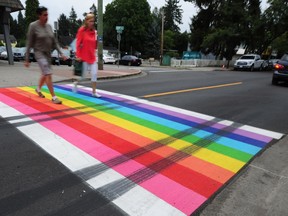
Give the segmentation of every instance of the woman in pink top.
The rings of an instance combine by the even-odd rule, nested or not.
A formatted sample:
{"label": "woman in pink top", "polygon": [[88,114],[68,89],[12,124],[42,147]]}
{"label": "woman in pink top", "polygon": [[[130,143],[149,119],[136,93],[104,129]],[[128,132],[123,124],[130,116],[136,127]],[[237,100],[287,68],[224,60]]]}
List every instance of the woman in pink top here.
{"label": "woman in pink top", "polygon": [[[85,77],[86,77],[87,72],[89,69],[91,74],[92,90],[92,96],[96,97],[100,97],[102,96],[97,93],[96,93],[97,71],[97,65],[95,52],[97,47],[97,33],[94,27],[95,19],[93,14],[89,13],[86,16],[84,21],[84,25],[79,28],[76,37],[76,57],[78,61],[82,61],[83,62],[82,71],[82,76],[81,80]],[[77,87],[78,81],[76,81],[75,83],[74,81],[74,87],[72,91],[77,92]]]}

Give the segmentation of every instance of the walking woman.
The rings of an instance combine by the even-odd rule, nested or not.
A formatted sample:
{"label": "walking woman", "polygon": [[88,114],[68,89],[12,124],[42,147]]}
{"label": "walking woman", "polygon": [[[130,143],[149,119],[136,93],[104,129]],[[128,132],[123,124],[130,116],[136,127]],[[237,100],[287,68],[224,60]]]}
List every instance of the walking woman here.
{"label": "walking woman", "polygon": [[[83,62],[82,67],[82,76],[80,82],[84,78],[85,78],[88,71],[89,70],[91,74],[92,90],[92,96],[95,97],[102,97],[96,91],[97,73],[98,69],[97,66],[96,55],[95,55],[97,43],[97,32],[94,27],[95,23],[95,18],[93,14],[89,13],[85,16],[84,25],[79,28],[77,33],[76,40],[76,59]],[[77,93],[77,87],[78,81],[75,81],[73,91]]]}
{"label": "walking woman", "polygon": [[52,49],[56,49],[60,54],[61,58],[66,59],[67,57],[63,55],[58,44],[56,40],[51,26],[47,23],[48,19],[48,9],[45,7],[38,7],[36,11],[38,16],[38,20],[30,24],[27,35],[27,46],[26,44],[27,49],[26,53],[25,66],[28,67],[30,66],[29,57],[31,48],[33,48],[35,57],[38,63],[42,73],[39,82],[38,86],[35,90],[39,97],[45,97],[41,92],[42,86],[46,83],[52,97],[52,102],[56,104],[60,104],[63,102],[58,99],[54,92],[52,80],[51,63],[51,53]]}

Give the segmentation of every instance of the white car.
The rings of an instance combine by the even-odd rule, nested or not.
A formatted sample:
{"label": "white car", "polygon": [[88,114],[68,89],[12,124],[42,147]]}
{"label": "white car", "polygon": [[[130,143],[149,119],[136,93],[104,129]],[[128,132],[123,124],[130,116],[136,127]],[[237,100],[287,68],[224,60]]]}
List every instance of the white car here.
{"label": "white car", "polygon": [[8,58],[8,56],[7,51],[2,51],[0,55],[0,59],[7,60]]}
{"label": "white car", "polygon": [[265,61],[261,59],[260,55],[256,54],[246,54],[242,56],[237,60],[236,61],[234,65],[234,70],[241,70],[247,69],[251,71],[256,70],[262,70],[265,66]]}
{"label": "white car", "polygon": [[108,63],[112,64],[115,64],[116,63],[116,59],[114,57],[107,54],[103,54],[103,63],[106,64],[110,64]]}
{"label": "white car", "polygon": [[19,47],[17,48],[12,48],[13,56],[14,56],[14,60],[17,61],[23,60],[25,59],[26,47]]}

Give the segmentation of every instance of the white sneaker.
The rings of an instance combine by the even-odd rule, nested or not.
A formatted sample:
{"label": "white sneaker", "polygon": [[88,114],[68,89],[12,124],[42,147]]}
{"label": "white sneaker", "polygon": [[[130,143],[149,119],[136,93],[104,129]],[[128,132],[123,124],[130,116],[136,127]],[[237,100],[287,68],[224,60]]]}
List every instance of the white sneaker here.
{"label": "white sneaker", "polygon": [[55,104],[62,104],[62,101],[57,98],[53,99],[52,98],[52,102]]}
{"label": "white sneaker", "polygon": [[78,82],[74,81],[76,82],[73,82],[73,86],[74,85],[72,89],[72,90],[75,94],[77,91],[77,86]]}
{"label": "white sneaker", "polygon": [[92,93],[92,97],[97,97],[98,98],[102,97],[100,94],[96,93]]}

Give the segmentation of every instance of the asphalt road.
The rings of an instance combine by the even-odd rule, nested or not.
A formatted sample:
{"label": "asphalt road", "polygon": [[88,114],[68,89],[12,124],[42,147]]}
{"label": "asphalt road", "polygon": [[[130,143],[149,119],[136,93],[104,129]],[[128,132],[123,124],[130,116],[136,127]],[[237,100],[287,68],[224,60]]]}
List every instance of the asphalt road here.
{"label": "asphalt road", "polygon": [[218,71],[174,70],[168,69],[154,70],[152,72],[146,71],[145,75],[126,79],[100,82],[97,87],[110,91],[147,99],[148,100],[157,102],[181,108],[232,121],[286,134],[288,133],[288,118],[285,107],[288,107],[287,92],[287,86],[283,85],[275,86],[271,85],[272,71],[260,72],[238,71]]}
{"label": "asphalt road", "polygon": [[[287,134],[288,117],[285,113],[285,108],[288,104],[286,97],[287,86],[271,86],[271,72],[217,71],[176,70],[148,68],[143,75],[124,79],[103,81],[98,82],[98,88],[133,96],[197,112],[240,123]],[[0,118],[0,134],[1,140],[0,163],[1,175],[0,182],[2,186],[0,190],[0,215],[83,215],[126,215],[122,210],[108,201],[99,193],[91,188],[59,162],[46,153],[16,129],[16,125],[10,124]],[[272,145],[233,181],[204,209],[201,209],[201,215],[252,215],[285,215],[287,211],[285,201],[287,197],[286,177],[287,170],[286,165],[288,161],[283,149],[287,149],[285,142],[281,142],[277,145]],[[273,201],[278,199],[277,206]],[[247,202],[254,203],[248,206]],[[268,198],[270,203],[265,202]],[[87,86],[91,85],[87,81]]]}
{"label": "asphalt road", "polygon": [[14,126],[20,126],[7,123],[4,119],[0,117],[0,134],[1,140],[0,149],[0,168],[1,172],[0,183],[0,216],[24,216],[31,215],[35,216],[50,215],[68,216],[77,215],[93,216],[98,215],[125,215],[121,210],[106,199],[99,193],[91,188],[81,179],[49,154],[45,152],[18,130]]}

